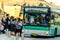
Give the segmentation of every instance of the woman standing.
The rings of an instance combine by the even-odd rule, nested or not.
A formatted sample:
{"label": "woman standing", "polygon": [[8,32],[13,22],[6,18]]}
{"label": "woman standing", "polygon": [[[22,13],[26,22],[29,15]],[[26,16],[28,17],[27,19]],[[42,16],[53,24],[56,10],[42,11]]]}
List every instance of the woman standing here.
{"label": "woman standing", "polygon": [[1,20],[4,27],[4,31],[6,28],[6,17],[4,15],[3,18]]}
{"label": "woman standing", "polygon": [[11,22],[11,29],[10,27],[11,31],[11,35],[14,35],[15,33],[14,34],[15,30],[15,22],[14,17],[12,17]]}
{"label": "woman standing", "polygon": [[9,14],[6,14],[6,29],[10,29],[9,28],[10,21],[9,16],[10,18]]}
{"label": "woman standing", "polygon": [[20,36],[21,36],[22,30],[22,19],[21,21],[19,17],[16,25],[16,32],[15,33],[19,35]]}

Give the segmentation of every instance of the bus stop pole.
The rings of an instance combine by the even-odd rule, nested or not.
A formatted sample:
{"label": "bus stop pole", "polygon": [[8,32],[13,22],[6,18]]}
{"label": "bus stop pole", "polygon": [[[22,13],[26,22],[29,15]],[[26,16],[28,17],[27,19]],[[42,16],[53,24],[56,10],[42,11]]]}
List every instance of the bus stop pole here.
{"label": "bus stop pole", "polygon": [[24,40],[24,33],[22,33],[21,38],[21,40]]}
{"label": "bus stop pole", "polygon": [[[24,30],[22,30],[21,39],[22,40],[24,40]],[[24,28],[24,27],[23,26],[23,28]]]}
{"label": "bus stop pole", "polygon": [[10,30],[6,29],[6,34],[9,38],[10,34],[9,36],[9,31]]}
{"label": "bus stop pole", "polygon": [[16,34],[16,40],[19,40],[19,36],[20,35]]}

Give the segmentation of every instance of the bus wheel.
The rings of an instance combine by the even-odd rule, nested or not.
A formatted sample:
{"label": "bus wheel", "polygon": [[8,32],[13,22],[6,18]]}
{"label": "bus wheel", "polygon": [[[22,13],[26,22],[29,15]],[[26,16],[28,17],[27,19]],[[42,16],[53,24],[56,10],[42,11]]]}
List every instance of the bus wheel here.
{"label": "bus wheel", "polygon": [[55,28],[55,32],[54,33],[56,37],[57,34],[57,28]]}

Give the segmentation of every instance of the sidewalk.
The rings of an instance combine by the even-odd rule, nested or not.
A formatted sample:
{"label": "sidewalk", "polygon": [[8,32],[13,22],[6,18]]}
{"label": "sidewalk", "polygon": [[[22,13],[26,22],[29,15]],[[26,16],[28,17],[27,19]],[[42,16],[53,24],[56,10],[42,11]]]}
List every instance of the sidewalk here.
{"label": "sidewalk", "polygon": [[[0,40],[16,40],[16,36],[9,36],[9,37],[5,34],[1,34],[0,36]],[[24,40],[29,40],[31,38],[24,38]],[[19,40],[21,40],[21,37],[19,37]]]}
{"label": "sidewalk", "polygon": [[[1,34],[0,36],[0,40],[16,40],[16,37],[15,36],[11,36],[9,37],[5,34]],[[24,40],[33,40],[35,38],[26,38],[25,36]],[[19,37],[19,40],[21,40],[21,37]]]}
{"label": "sidewalk", "polygon": [[[17,37],[13,36],[8,37],[7,35],[3,34],[0,35],[0,40],[16,40],[16,38]],[[19,40],[21,40],[21,37],[19,37]]]}
{"label": "sidewalk", "polygon": [[0,36],[0,40],[12,40],[5,35],[5,34],[1,34]]}
{"label": "sidewalk", "polygon": [[[60,40],[60,37],[50,38],[31,38],[25,37],[24,40]],[[8,37],[7,35],[3,34],[0,35],[0,40],[16,40],[16,38],[17,37],[13,36]],[[19,40],[21,40],[21,37],[19,37]]]}

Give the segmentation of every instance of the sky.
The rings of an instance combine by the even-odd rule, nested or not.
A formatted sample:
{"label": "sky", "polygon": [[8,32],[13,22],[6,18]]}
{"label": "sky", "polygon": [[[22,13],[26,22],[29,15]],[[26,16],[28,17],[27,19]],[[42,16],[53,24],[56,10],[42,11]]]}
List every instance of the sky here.
{"label": "sky", "polygon": [[47,2],[51,2],[58,6],[60,6],[60,0],[46,0]]}

